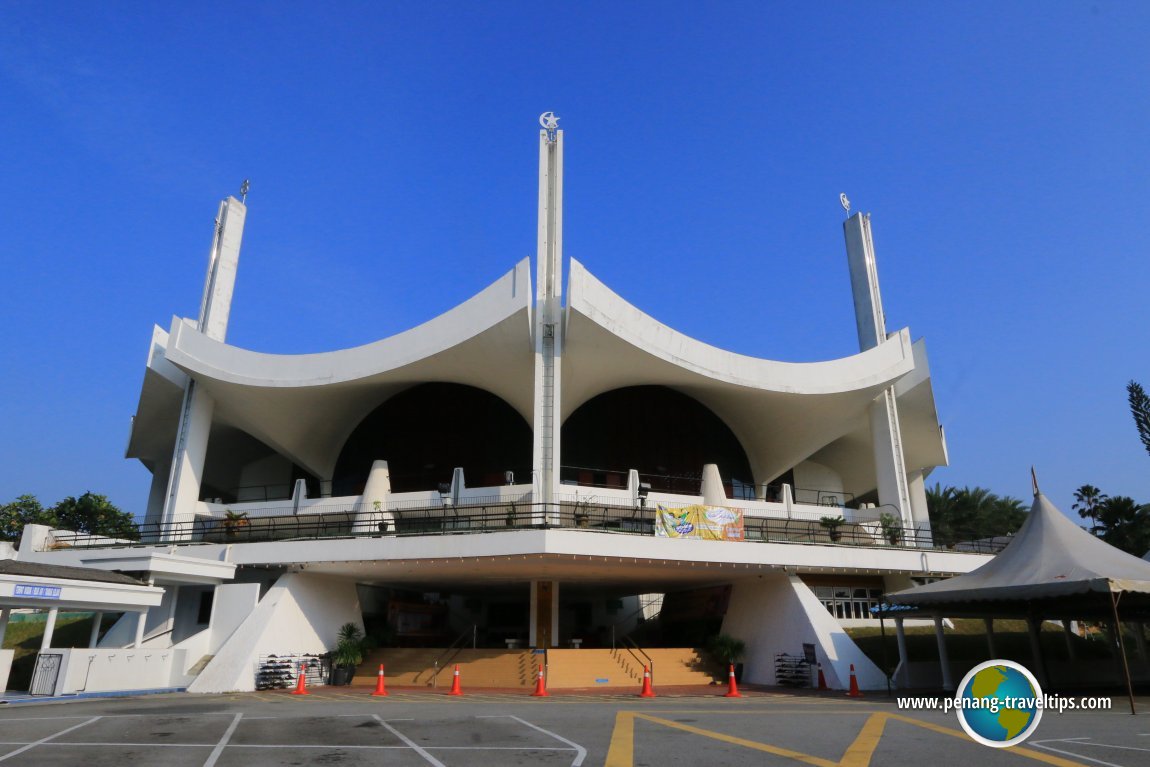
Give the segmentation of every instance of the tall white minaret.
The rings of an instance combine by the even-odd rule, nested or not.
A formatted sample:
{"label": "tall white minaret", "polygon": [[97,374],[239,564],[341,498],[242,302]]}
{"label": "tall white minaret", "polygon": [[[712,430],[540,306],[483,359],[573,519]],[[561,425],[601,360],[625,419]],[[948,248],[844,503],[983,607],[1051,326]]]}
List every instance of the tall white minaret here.
{"label": "tall white minaret", "polygon": [[[922,496],[921,503],[914,503],[904,455],[895,390],[893,386],[887,388],[871,405],[871,424],[879,503],[887,513],[897,513],[905,527],[929,529],[921,471],[916,473]],[[869,214],[856,213],[843,222],[860,351],[870,350],[887,339],[887,332],[880,291]],[[843,196],[844,208],[850,206]]]}
{"label": "tall white minaret", "polygon": [[[175,445],[171,461],[162,516],[163,523],[190,522],[198,501],[215,401],[190,378],[185,387]],[[230,196],[220,203],[209,259],[203,294],[197,324],[198,331],[216,341],[225,342],[246,214],[246,204]]]}
{"label": "tall white minaret", "polygon": [[560,450],[559,444],[561,363],[563,342],[562,305],[562,205],[563,183],[563,131],[557,128],[559,118],[550,111],[540,116],[539,153],[537,274],[534,338],[535,364],[534,397],[533,489],[535,503],[554,503],[556,490],[559,484]]}

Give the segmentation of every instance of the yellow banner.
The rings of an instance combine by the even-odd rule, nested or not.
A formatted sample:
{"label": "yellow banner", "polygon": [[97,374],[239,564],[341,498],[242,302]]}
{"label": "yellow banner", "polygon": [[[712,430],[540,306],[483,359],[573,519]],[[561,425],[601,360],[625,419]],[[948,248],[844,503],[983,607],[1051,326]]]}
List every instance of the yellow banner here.
{"label": "yellow banner", "polygon": [[658,505],[655,531],[656,537],[677,538],[689,538],[709,540],[734,541],[744,541],[743,514],[741,510],[722,507],[695,505],[679,508],[671,509]]}

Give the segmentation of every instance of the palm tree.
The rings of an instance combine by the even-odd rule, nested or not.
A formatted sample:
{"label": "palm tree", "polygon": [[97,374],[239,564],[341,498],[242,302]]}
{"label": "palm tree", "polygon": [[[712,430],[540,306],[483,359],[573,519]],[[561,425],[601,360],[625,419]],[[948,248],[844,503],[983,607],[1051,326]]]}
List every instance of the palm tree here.
{"label": "palm tree", "polygon": [[1072,507],[1083,519],[1088,518],[1092,519],[1091,532],[1098,534],[1098,521],[1097,517],[1099,508],[1108,500],[1108,496],[1103,493],[1098,487],[1087,484],[1080,487],[1074,492],[1075,502]]}

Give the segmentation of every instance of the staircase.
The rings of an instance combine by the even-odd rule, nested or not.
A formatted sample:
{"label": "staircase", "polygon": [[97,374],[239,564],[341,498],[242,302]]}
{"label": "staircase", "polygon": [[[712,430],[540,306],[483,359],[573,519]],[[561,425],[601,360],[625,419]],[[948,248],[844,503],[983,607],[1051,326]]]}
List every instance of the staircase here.
{"label": "staircase", "polygon": [[[454,664],[459,664],[462,687],[505,688],[534,688],[538,666],[544,658],[530,650],[462,649],[444,656],[443,648],[387,648],[373,651],[357,669],[352,684],[368,686],[375,684],[379,665],[384,664],[388,685],[431,687],[435,673],[434,661],[443,655],[435,686],[447,688],[451,685]],[[614,649],[550,649],[547,655],[547,685],[549,689],[596,688],[632,688],[641,685],[645,658],[637,652],[640,661],[624,648]],[[654,663],[653,681],[656,686],[708,685],[716,680],[725,681],[723,671],[693,648],[655,648],[645,650]]]}
{"label": "staircase", "polygon": [[[387,683],[399,686],[431,686],[450,687],[454,664],[460,665],[461,681],[465,687],[525,688],[534,686],[534,677],[536,657],[531,650],[462,649],[444,655],[443,648],[387,648],[373,651],[357,669],[351,684],[375,685],[379,665],[384,663]],[[435,662],[438,657],[441,663],[436,680]]]}

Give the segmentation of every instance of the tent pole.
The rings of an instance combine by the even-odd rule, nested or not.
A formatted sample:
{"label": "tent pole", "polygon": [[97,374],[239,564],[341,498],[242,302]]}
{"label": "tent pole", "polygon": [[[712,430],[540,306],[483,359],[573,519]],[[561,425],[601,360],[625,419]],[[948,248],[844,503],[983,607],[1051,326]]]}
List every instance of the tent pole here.
{"label": "tent pole", "polygon": [[1117,635],[1118,645],[1120,651],[1128,694],[1131,712],[1132,716],[1136,714],[1133,689],[1124,644],[1117,608],[1118,597],[1113,590],[1110,590],[1111,603],[1113,612],[1115,631]]}

